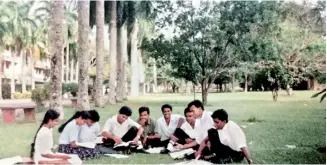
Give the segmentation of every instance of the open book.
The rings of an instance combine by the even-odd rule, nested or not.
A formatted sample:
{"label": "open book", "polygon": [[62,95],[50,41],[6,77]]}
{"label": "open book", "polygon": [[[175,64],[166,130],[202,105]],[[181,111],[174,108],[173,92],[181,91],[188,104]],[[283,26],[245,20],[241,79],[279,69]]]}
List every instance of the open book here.
{"label": "open book", "polygon": [[133,141],[129,141],[127,142],[122,142],[119,144],[115,143],[113,147],[113,148],[122,147],[128,147],[131,143],[132,145]]}
{"label": "open book", "polygon": [[101,135],[100,137],[96,137],[95,141],[93,141],[97,144],[102,144],[103,143],[103,139],[102,141],[103,137]]}
{"label": "open book", "polygon": [[[127,142],[122,142],[119,144],[114,144],[113,148],[122,147],[127,147],[131,145],[129,144],[133,144],[134,141],[129,141]],[[138,146],[137,149],[142,149],[143,147],[141,141],[138,141],[138,144],[133,146],[136,146],[134,147]]]}
{"label": "open book", "polygon": [[76,142],[76,145],[81,147],[90,148],[95,148],[96,144],[97,143],[91,142],[86,142],[82,143]]}

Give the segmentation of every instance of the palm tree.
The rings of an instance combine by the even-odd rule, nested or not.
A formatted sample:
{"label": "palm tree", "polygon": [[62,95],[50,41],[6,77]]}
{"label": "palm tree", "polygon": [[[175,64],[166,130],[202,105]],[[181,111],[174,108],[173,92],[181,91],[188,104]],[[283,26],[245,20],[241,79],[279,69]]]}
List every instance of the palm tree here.
{"label": "palm tree", "polygon": [[117,2],[117,30],[118,34],[117,41],[117,82],[116,91],[117,95],[116,98],[117,102],[121,102],[122,100],[127,98],[126,96],[125,98],[127,92],[125,87],[126,85],[126,77],[127,57],[127,27],[126,16],[124,16],[124,9],[126,10],[128,3],[119,1],[121,2]]}
{"label": "palm tree", "polygon": [[103,36],[104,30],[104,1],[102,0],[98,0],[96,3],[96,50],[96,86],[95,84],[96,91],[95,106],[99,107],[103,106],[103,79],[104,59],[104,40]]}
{"label": "palm tree", "polygon": [[57,110],[60,112],[60,119],[63,119],[64,115],[62,104],[62,67],[61,63],[63,62],[62,59],[63,53],[62,55],[64,45],[63,44],[64,33],[63,20],[65,19],[64,12],[64,2],[63,0],[53,1],[51,3],[51,9],[49,21],[49,40],[50,46],[51,68],[50,72],[51,80],[51,89],[50,104],[50,108]]}
{"label": "palm tree", "polygon": [[90,109],[88,93],[88,83],[89,77],[88,79],[89,58],[89,48],[88,50],[89,42],[89,37],[88,39],[89,33],[89,1],[78,1],[78,46],[79,44],[78,52],[79,58],[78,56],[79,64],[79,80],[78,78],[79,88],[78,92],[77,109],[80,110],[88,110]]}
{"label": "palm tree", "polygon": [[108,95],[109,97],[108,102],[111,104],[115,104],[116,102],[116,85],[117,71],[117,67],[116,62],[117,62],[116,58],[117,38],[117,2],[115,1],[111,1],[110,10],[110,54],[109,58],[111,69],[110,67],[109,84],[109,89],[110,91]]}

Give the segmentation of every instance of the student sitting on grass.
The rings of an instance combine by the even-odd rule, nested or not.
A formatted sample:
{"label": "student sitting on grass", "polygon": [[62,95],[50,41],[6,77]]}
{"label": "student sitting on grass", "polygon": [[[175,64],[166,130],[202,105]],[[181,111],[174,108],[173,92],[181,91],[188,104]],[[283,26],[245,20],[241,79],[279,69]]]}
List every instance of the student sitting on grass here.
{"label": "student sitting on grass", "polygon": [[[161,109],[163,116],[157,120],[156,128],[156,132],[158,132],[161,138],[161,146],[163,146],[166,148],[169,146],[171,146],[172,148],[173,142],[170,138],[173,137],[174,131],[175,133],[176,128],[180,128],[180,126],[184,123],[184,119],[181,115],[175,114],[171,114],[172,112],[172,106],[168,104],[166,104],[162,106]],[[160,153],[168,153],[169,151],[170,150],[165,149]],[[168,145],[169,144],[170,144],[172,145]]]}
{"label": "student sitting on grass", "polygon": [[141,138],[144,149],[146,149],[154,147],[159,147],[160,145],[160,136],[159,134],[155,132],[156,122],[157,121],[151,118],[150,117],[150,111],[148,107],[140,107],[139,110],[139,118],[138,123],[142,126],[144,130],[142,135]]}
{"label": "student sitting on grass", "polygon": [[90,115],[85,111],[77,111],[70,119],[59,128],[59,132],[61,133],[59,140],[59,152],[69,154],[77,154],[82,160],[87,159],[98,158],[100,155],[100,151],[96,148],[92,148],[78,147],[76,143],[78,142],[79,134],[81,130],[81,125],[82,127],[85,123],[87,119],[90,119]]}
{"label": "student sitting on grass", "polygon": [[173,146],[177,149],[185,149],[192,148],[195,150],[197,150],[199,146],[195,139],[196,139],[197,135],[195,129],[195,121],[196,123],[195,114],[188,108],[187,107],[184,111],[184,113],[187,122],[184,122],[180,128],[177,128],[173,135],[171,137],[171,141],[172,139],[175,143],[175,146]]}
{"label": "student sitting on grass", "polygon": [[[132,111],[129,107],[125,106],[123,106],[119,111],[118,115],[116,115],[108,119],[105,123],[102,131],[102,135],[104,139],[104,145],[108,147],[112,147],[115,145],[121,144],[123,142],[128,142],[133,141],[132,144],[134,146],[139,146],[139,141],[141,136],[143,132],[143,128],[136,122],[131,119],[130,116],[132,115]],[[124,150],[130,152],[129,147],[130,146],[126,147],[119,147],[119,148]]]}
{"label": "student sitting on grass", "polygon": [[53,144],[53,137],[52,128],[54,128],[58,122],[59,114],[57,111],[51,109],[46,112],[42,122],[34,138],[34,141],[31,146],[31,152],[30,154],[31,158],[34,158],[35,164],[68,164],[75,163],[70,161],[72,160],[69,155],[55,154],[52,152]]}
{"label": "student sitting on grass", "polygon": [[214,128],[214,123],[212,117],[211,118],[212,112],[208,111],[205,111],[202,102],[198,100],[194,100],[188,104],[188,108],[193,112],[194,112],[196,119],[196,127],[195,125],[196,132],[198,136],[197,139],[197,143],[199,144],[209,135],[207,134],[209,129]]}
{"label": "student sitting on grass", "polygon": [[90,117],[90,118],[86,120],[85,124],[81,126],[81,129],[79,135],[79,142],[83,143],[84,142],[94,142],[96,138],[100,133],[100,127],[98,122],[100,119],[100,117],[97,111],[95,110],[90,110],[88,111],[87,111]]}
{"label": "student sitting on grass", "polygon": [[[228,115],[226,111],[221,109],[215,111],[212,115],[215,125],[215,129],[210,129],[208,132],[208,136],[200,145],[199,150],[195,154],[195,156],[204,156],[203,159],[208,159],[214,163],[222,163],[239,162],[243,160],[245,156],[249,164],[253,163],[249,153],[247,149],[246,140],[244,133],[242,130],[235,122],[228,120]],[[205,156],[206,155],[204,152],[209,150],[212,154],[211,156]]]}

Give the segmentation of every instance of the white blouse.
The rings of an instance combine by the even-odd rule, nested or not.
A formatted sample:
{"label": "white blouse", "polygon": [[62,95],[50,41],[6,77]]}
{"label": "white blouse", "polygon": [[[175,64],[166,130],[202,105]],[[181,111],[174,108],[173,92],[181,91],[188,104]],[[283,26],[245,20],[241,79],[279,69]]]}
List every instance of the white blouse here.
{"label": "white blouse", "polygon": [[53,136],[52,129],[50,129],[46,127],[43,126],[39,131],[37,134],[35,142],[35,147],[34,158],[35,162],[37,162],[44,159],[43,154],[54,154],[51,149],[53,148]]}

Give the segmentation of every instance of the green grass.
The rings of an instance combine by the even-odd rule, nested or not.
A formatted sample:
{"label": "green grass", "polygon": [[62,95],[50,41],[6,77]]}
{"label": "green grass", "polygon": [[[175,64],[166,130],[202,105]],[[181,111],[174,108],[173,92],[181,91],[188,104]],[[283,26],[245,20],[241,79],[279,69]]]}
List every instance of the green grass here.
{"label": "green grass", "polygon": [[[326,147],[325,139],[326,135],[326,127],[325,123],[326,119],[325,103],[319,103],[319,98],[313,99],[309,99],[315,92],[294,91],[294,96],[290,97],[281,92],[277,102],[272,101],[271,92],[229,93],[209,94],[208,99],[208,104],[204,109],[212,111],[221,108],[226,109],[229,114],[229,119],[234,121],[243,126],[247,126],[243,129],[245,133],[249,149],[255,163],[284,164],[295,164],[299,163],[306,164],[326,164],[326,158],[325,153],[318,152],[318,147]],[[133,110],[132,118],[136,119],[138,114],[137,109],[141,106],[145,105],[150,107],[152,117],[157,118],[161,116],[160,106],[166,102],[173,106],[173,113],[183,114],[183,110],[189,101],[193,100],[193,96],[183,96],[179,94],[158,94],[134,98],[130,98],[128,102],[104,108],[96,108],[99,112],[101,116],[100,123],[102,127],[106,119],[115,114],[122,105],[129,105]],[[18,124],[6,125],[0,124],[0,158],[2,158],[19,155],[24,156],[28,156],[30,144],[39,125],[34,123],[32,124]],[[121,164],[125,163],[132,164],[160,164],[177,162],[165,155],[155,154],[151,155],[141,154],[133,154],[127,159],[116,159],[108,157],[104,157],[94,160],[85,161],[86,164]],[[70,117],[74,110],[70,108],[65,108],[66,119]],[[296,149],[289,149],[284,145],[295,145]],[[54,131],[55,137],[56,142],[59,136],[58,132]],[[41,120],[43,113],[37,116],[38,120]],[[197,99],[202,98],[197,93]]]}

